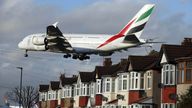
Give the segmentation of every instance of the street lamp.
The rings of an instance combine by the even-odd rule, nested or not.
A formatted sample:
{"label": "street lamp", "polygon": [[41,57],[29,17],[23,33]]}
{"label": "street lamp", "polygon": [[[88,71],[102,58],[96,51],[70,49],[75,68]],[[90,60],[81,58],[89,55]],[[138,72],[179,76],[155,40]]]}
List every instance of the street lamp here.
{"label": "street lamp", "polygon": [[19,101],[19,108],[21,108],[21,98],[22,86],[22,75],[23,67],[16,67],[16,68],[21,70],[20,79],[20,88]]}

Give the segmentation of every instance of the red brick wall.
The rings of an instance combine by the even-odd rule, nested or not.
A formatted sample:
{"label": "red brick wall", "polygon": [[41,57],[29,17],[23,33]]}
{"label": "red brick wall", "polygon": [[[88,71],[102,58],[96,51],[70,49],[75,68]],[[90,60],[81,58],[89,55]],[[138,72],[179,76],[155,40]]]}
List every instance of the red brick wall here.
{"label": "red brick wall", "polygon": [[56,100],[51,100],[50,103],[50,108],[56,108],[57,106],[58,101]]}
{"label": "red brick wall", "polygon": [[64,108],[64,99],[61,99],[61,108]]}
{"label": "red brick wall", "polygon": [[39,101],[38,106],[40,108],[41,108],[41,101]]}
{"label": "red brick wall", "polygon": [[162,103],[176,103],[176,100],[170,99],[170,94],[176,94],[176,87],[174,86],[170,86],[166,87],[166,85],[163,89],[162,87]]}
{"label": "red brick wall", "polygon": [[95,99],[95,106],[101,106],[102,104],[102,95],[100,94],[96,94]]}
{"label": "red brick wall", "polygon": [[80,96],[79,99],[79,107],[86,107],[88,102],[88,96]]}
{"label": "red brick wall", "polygon": [[139,100],[139,91],[135,91],[137,90],[133,91],[129,91],[129,100],[128,98],[129,102],[127,103],[131,104]]}

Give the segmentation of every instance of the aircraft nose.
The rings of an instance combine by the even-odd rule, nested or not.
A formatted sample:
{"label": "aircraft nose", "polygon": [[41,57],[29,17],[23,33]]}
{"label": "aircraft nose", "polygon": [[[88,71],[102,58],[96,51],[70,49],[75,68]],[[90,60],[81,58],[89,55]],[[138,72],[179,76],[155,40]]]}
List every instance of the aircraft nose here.
{"label": "aircraft nose", "polygon": [[22,42],[23,41],[19,42],[18,46],[21,50],[23,47]]}

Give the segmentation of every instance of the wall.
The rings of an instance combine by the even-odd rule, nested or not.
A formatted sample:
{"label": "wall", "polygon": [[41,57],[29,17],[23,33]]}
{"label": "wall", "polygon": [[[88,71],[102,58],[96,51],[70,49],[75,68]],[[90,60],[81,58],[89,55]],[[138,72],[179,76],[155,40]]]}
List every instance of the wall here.
{"label": "wall", "polygon": [[164,86],[162,89],[162,103],[176,103],[176,100],[174,100],[170,99],[170,94],[176,94],[176,87],[174,86]]}
{"label": "wall", "polygon": [[185,94],[190,87],[191,85],[192,87],[192,84],[178,84],[177,87],[177,93],[178,95]]}

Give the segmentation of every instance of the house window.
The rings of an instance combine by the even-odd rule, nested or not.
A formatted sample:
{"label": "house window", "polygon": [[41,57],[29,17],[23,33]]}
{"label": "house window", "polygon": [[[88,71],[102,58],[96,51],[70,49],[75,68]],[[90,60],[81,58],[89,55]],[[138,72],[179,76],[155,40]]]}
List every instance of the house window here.
{"label": "house window", "polygon": [[51,100],[51,93],[49,91],[48,96],[48,100]]}
{"label": "house window", "polygon": [[122,90],[122,75],[119,75],[118,82],[118,90]]}
{"label": "house window", "polygon": [[192,80],[192,61],[187,61],[186,64],[186,80],[187,82],[191,82]]}
{"label": "house window", "polygon": [[[141,76],[141,73],[135,72],[130,72],[130,77],[129,78],[130,82],[129,80],[130,86],[130,90],[136,90],[143,89],[143,83],[144,83],[143,80],[143,72]],[[142,83],[142,86],[141,84]],[[141,87],[142,87],[142,88],[141,89]],[[141,82],[141,81],[142,81],[142,82]]]}
{"label": "house window", "polygon": [[110,79],[107,78],[106,81],[106,92],[110,92]]}
{"label": "house window", "polygon": [[140,89],[144,89],[144,73],[142,71],[140,74]]}
{"label": "house window", "polygon": [[101,93],[101,80],[99,79],[97,79],[97,93]]}
{"label": "house window", "polygon": [[163,104],[161,104],[161,108],[175,108],[175,104],[167,103]]}
{"label": "house window", "polygon": [[118,90],[127,90],[128,88],[128,75],[124,74],[120,74],[119,76],[118,85]]}
{"label": "house window", "polygon": [[91,83],[91,94],[94,94],[95,92],[95,84],[93,83]]}
{"label": "house window", "polygon": [[186,72],[186,81],[191,81],[191,77],[192,73],[191,74],[192,70],[191,69],[187,69]]}
{"label": "house window", "polygon": [[180,62],[177,66],[177,81],[179,84],[184,83],[185,79],[184,80],[185,75],[184,66],[185,66],[185,62]]}
{"label": "house window", "polygon": [[87,85],[82,83],[81,86],[81,95],[86,95],[86,91],[87,87],[86,88]]}
{"label": "house window", "polygon": [[80,90],[80,84],[77,84],[76,87],[76,95],[79,96]]}
{"label": "house window", "polygon": [[71,90],[71,97],[75,96],[74,95],[74,87],[72,85]]}
{"label": "house window", "polygon": [[69,86],[65,86],[64,89],[64,97],[71,97],[71,87]]}
{"label": "house window", "polygon": [[122,80],[123,86],[123,90],[127,90],[128,88],[128,76],[126,75],[122,75]]}
{"label": "house window", "polygon": [[146,88],[149,89],[153,88],[152,87],[152,73],[153,72],[149,71],[147,73],[146,79],[147,78],[146,84]]}
{"label": "house window", "polygon": [[56,93],[52,92],[52,97],[53,101],[55,98],[55,94]]}
{"label": "house window", "polygon": [[112,79],[112,92],[115,92],[115,79]]}
{"label": "house window", "polygon": [[91,85],[87,84],[87,94],[85,95],[90,95],[90,86]]}
{"label": "house window", "polygon": [[176,66],[169,64],[165,64],[164,66],[163,64],[162,77],[162,81],[164,85],[174,85],[175,83],[175,68],[174,67]]}
{"label": "house window", "polygon": [[110,92],[111,88],[111,82],[110,78],[104,78],[103,85],[103,91],[106,92]]}

